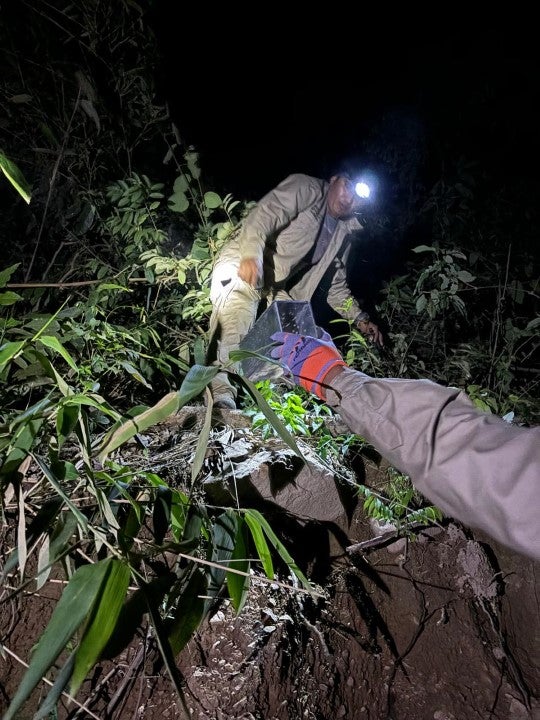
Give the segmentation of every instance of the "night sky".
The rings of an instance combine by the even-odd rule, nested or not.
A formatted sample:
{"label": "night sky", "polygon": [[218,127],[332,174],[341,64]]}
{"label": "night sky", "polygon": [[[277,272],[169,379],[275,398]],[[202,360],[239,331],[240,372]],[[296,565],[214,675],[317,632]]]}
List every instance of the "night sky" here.
{"label": "night sky", "polygon": [[231,20],[226,7],[217,17],[214,10],[202,8],[200,20],[183,18],[172,10],[178,4],[163,2],[153,24],[165,59],[160,85],[184,141],[200,151],[203,173],[221,189],[242,197],[257,199],[292,171],[327,177],[342,159],[364,160],[363,139],[388,115],[413,125],[429,140],[444,144],[447,137],[466,155],[485,165],[487,172],[534,177],[538,174],[540,114],[538,45],[531,16],[471,17],[465,14],[444,15],[444,10],[431,18],[425,11],[391,10],[384,6],[366,13],[363,7],[347,15],[340,5],[338,19],[327,9],[322,15],[310,8],[290,22],[291,7],[257,6],[241,20]]}

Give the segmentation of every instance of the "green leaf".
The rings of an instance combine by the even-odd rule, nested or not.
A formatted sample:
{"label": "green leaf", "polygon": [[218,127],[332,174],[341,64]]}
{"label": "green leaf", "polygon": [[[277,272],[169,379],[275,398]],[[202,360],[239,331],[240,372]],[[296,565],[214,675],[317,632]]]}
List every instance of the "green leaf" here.
{"label": "green leaf", "polygon": [[233,572],[227,572],[226,577],[227,586],[230,598],[236,613],[240,614],[247,598],[250,584],[250,578],[249,574],[250,564],[248,557],[248,545],[246,539],[246,524],[243,517],[237,517],[237,530],[234,543],[234,549],[228,566],[233,570],[237,570],[247,574],[243,576]]}
{"label": "green leaf", "polygon": [[4,368],[9,361],[19,353],[24,346],[26,341],[25,340],[21,341],[15,341],[6,343],[0,347],[0,371]]}
{"label": "green leaf", "polygon": [[115,558],[109,558],[102,562],[109,566],[105,577],[102,581],[100,591],[92,610],[92,614],[76,653],[75,666],[71,680],[70,693],[75,695],[88,672],[98,660],[114,629],[127,592],[130,576],[130,569],[125,563]]}
{"label": "green leaf", "polygon": [[72,357],[62,344],[56,337],[52,336],[44,335],[40,335],[39,341],[44,345],[58,352],[73,370],[78,373],[78,368],[75,362]]}
{"label": "green leaf", "polygon": [[183,213],[189,208],[189,201],[187,197],[184,193],[176,192],[169,197],[168,205],[171,210],[176,212]]}
{"label": "green leaf", "polygon": [[530,321],[527,325],[525,329],[527,331],[534,329],[540,326],[540,317],[537,317]]}
{"label": "green leaf", "polygon": [[214,209],[222,205],[222,200],[220,196],[215,192],[209,191],[204,194],[204,200],[205,204],[208,209]]}
{"label": "green leaf", "polygon": [[128,420],[107,434],[98,453],[98,458],[102,463],[105,457],[137,434],[162,421],[177,411],[180,406],[180,401],[179,392],[173,391],[165,396],[153,406],[135,417]]}
{"label": "green leaf", "polygon": [[195,631],[199,626],[204,614],[204,602],[203,597],[206,593],[207,587],[206,574],[199,568],[194,568],[188,583],[181,594],[176,608],[173,615],[173,621],[168,630],[168,639],[174,655],[178,654],[184,647]]}
{"label": "green leaf", "polygon": [[180,193],[184,193],[189,189],[189,184],[187,178],[184,174],[180,174],[176,179],[173,186],[173,194]]}
{"label": "green leaf", "polygon": [[286,548],[276,535],[267,521],[259,511],[252,509],[245,511],[245,518],[249,525],[250,519],[255,522],[258,522],[260,526],[280,556],[306,589],[311,590],[311,586],[308,580],[299,568],[294,560]]}
{"label": "green leaf", "polygon": [[0,169],[25,201],[25,202],[29,204],[31,199],[31,189],[24,176],[15,163],[8,159],[6,155],[0,150]]}
{"label": "green leaf", "polygon": [[270,551],[264,534],[262,530],[262,525],[259,518],[254,511],[248,510],[245,513],[245,520],[251,532],[257,552],[262,563],[264,571],[269,579],[274,579],[274,569]]}
{"label": "green leaf", "polygon": [[422,312],[425,308],[427,304],[427,298],[425,294],[423,294],[417,298],[416,303],[416,311],[418,314]]}
{"label": "green leaf", "polygon": [[476,278],[471,273],[466,270],[462,270],[457,273],[457,277],[463,282],[465,283],[469,283],[473,282]]}
{"label": "green leaf", "polygon": [[436,249],[432,247],[425,245],[420,245],[413,248],[412,247],[412,251],[416,253],[427,252],[431,252],[435,253]]}
{"label": "green leaf", "polygon": [[20,263],[16,263],[0,271],[0,288],[5,286],[11,277],[15,270],[19,267]]}
{"label": "green leaf", "polygon": [[109,569],[110,559],[91,565],[83,566],[76,571],[65,588],[46,628],[39,640],[32,655],[29,666],[5,715],[2,720],[13,720],[24,703],[63,650],[87,617],[100,593],[103,581]]}
{"label": "green leaf", "polygon": [[8,306],[12,305],[18,301],[24,299],[20,295],[16,293],[11,291],[6,291],[8,292],[0,293],[0,306]]}

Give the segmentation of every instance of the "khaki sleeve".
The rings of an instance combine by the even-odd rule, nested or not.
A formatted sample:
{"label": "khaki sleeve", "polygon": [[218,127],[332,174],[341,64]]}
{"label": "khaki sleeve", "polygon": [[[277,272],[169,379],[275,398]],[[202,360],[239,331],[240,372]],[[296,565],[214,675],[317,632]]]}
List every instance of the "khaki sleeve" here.
{"label": "khaki sleeve", "polygon": [[427,380],[375,379],[348,368],[332,382],[332,390],[327,391],[328,403],[336,408],[351,430],[368,440],[393,466],[410,476],[415,487],[447,515],[473,528],[479,528],[501,543],[527,556],[540,560],[540,524],[537,517],[540,504],[540,427],[528,428],[512,426],[498,417],[478,410],[465,394],[457,389],[444,387]]}
{"label": "khaki sleeve", "polygon": [[[335,271],[333,275],[327,297],[328,304],[339,314],[343,317],[353,322],[362,310],[357,301],[353,296],[347,282],[347,278],[346,267],[342,259],[336,257],[335,262]],[[351,302],[349,307],[345,313],[342,308],[349,299]]]}
{"label": "khaki sleeve", "polygon": [[264,196],[251,211],[243,222],[238,240],[241,259],[252,258],[262,259],[265,246],[268,240],[284,228],[303,210],[310,206],[315,200],[320,199],[324,191],[325,183],[314,178],[300,174],[294,174],[289,176],[274,189]]}

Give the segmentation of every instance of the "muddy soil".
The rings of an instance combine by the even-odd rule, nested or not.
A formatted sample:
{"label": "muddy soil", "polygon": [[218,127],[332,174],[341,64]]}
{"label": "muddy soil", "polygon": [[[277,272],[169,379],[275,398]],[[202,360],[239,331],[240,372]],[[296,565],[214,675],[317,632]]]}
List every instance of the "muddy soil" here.
{"label": "muddy soil", "polygon": [[[58,708],[58,720],[119,720],[185,718],[196,720],[525,720],[540,720],[540,618],[539,565],[451,521],[432,531],[419,534],[417,540],[353,551],[350,547],[373,537],[373,529],[358,506],[350,519],[335,523],[289,521],[283,528],[292,553],[315,583],[321,598],[298,592],[289,575],[280,576],[280,585],[253,573],[248,602],[238,617],[227,600],[222,600],[176,659],[184,701],[180,702],[155,645],[146,617],[126,651],[95,668],[73,702],[63,698]],[[22,677],[33,643],[46,625],[62,586],[54,577],[38,593],[30,592],[1,606],[0,629],[4,651],[0,666],[0,710],[5,710]],[[43,683],[29,699],[19,720],[31,720],[48,688]],[[6,529],[3,548],[14,547]]]}

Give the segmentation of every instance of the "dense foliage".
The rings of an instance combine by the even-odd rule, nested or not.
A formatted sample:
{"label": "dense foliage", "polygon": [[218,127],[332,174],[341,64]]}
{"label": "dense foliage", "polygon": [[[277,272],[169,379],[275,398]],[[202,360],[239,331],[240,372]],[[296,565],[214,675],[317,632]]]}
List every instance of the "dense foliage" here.
{"label": "dense foliage", "polygon": [[[3,40],[2,120],[0,148],[3,266],[0,275],[0,486],[4,524],[16,528],[14,548],[3,567],[3,604],[31,584],[39,590],[55,567],[62,566],[69,582],[44,636],[39,640],[27,675],[5,719],[11,718],[59,655],[77,639],[39,716],[44,718],[67,686],[74,695],[88,672],[104,653],[123,617],[130,581],[138,587],[131,601],[145,603],[172,679],[181,695],[173,661],[225,583],[237,612],[241,612],[249,586],[249,544],[268,578],[275,577],[273,557],[290,569],[308,593],[314,590],[263,515],[252,509],[218,510],[206,505],[196,485],[210,430],[202,432],[184,488],[171,488],[158,474],[117,463],[114,450],[193,399],[199,403],[216,368],[205,367],[209,275],[215,255],[250,205],[206,186],[195,148],[185,147],[165,104],[157,100],[154,83],[159,55],[143,8],[127,0],[112,4],[91,0],[83,4],[23,4],[7,19],[10,32]],[[377,376],[426,377],[465,388],[480,407],[526,424],[538,421],[538,268],[533,250],[538,231],[538,212],[525,195],[527,188],[498,187],[472,162],[432,148],[430,158],[445,157],[443,170],[429,184],[420,172],[422,154],[414,140],[383,123],[365,147],[387,170],[396,202],[392,208],[376,208],[365,222],[371,240],[406,237],[411,251],[377,294],[376,310],[388,336],[386,352],[377,352],[353,328],[337,325],[348,363]],[[309,437],[322,457],[335,452],[343,460],[355,437],[331,438],[323,421],[328,410],[300,391],[276,398],[274,387],[256,386],[237,376],[245,391],[245,408],[262,434],[276,433],[299,452],[294,435]],[[367,513],[386,520],[437,519],[437,509],[408,508],[415,494],[400,474],[392,474],[386,496],[361,487]],[[165,579],[156,576],[153,557],[167,550],[177,555],[174,573]],[[37,468],[40,480],[29,483],[29,467]],[[27,576],[31,557],[37,558],[35,575]]]}

